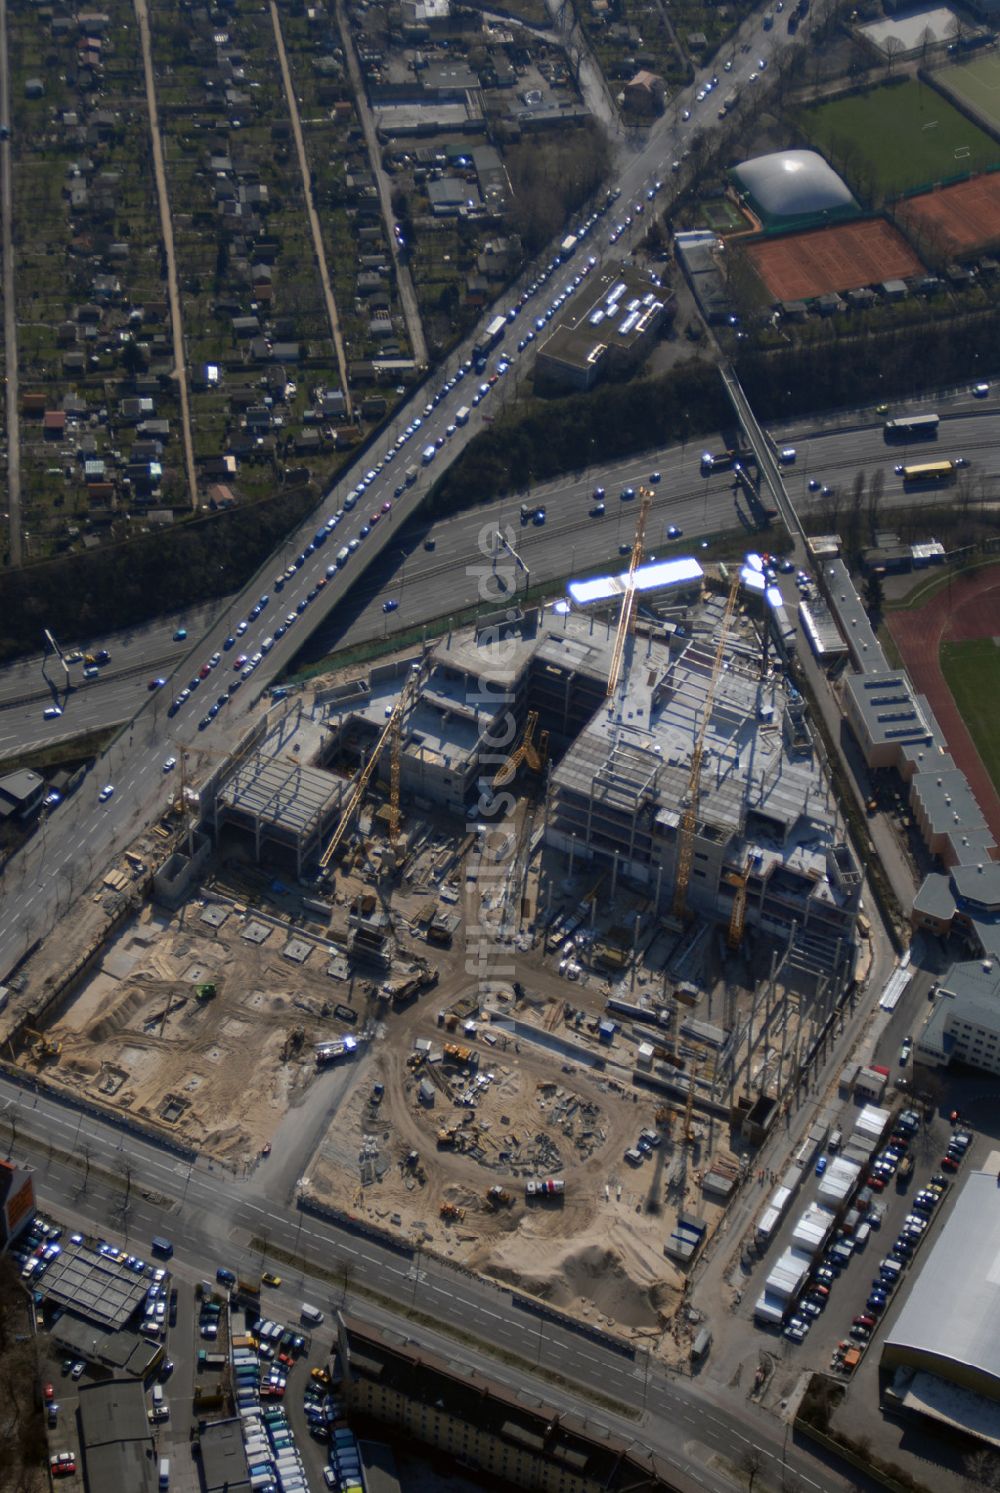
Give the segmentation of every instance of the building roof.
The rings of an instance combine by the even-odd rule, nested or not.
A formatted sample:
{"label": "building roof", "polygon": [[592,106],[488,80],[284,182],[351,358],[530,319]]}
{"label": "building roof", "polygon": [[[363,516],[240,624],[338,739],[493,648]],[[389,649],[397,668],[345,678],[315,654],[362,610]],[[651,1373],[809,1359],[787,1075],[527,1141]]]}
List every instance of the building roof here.
{"label": "building roof", "polygon": [[874,674],[863,673],[845,676],[844,687],[852,699],[873,746],[886,745],[898,746],[905,742],[927,746],[931,744],[933,736],[908,679],[901,670]]}
{"label": "building roof", "polygon": [[15,805],[28,804],[44,785],[44,780],[39,774],[28,768],[22,768],[0,778],[0,797]]}
{"label": "building roof", "polygon": [[911,800],[922,807],[932,836],[987,828],[983,814],[965,775],[957,767],[949,770],[920,772],[911,781]]}
{"label": "building roof", "polygon": [[769,218],[792,218],[857,208],[855,200],[844,182],[820,155],[810,150],[786,150],[751,159],[735,168],[733,174],[761,211]]}
{"label": "building roof", "polygon": [[872,629],[868,616],[851,579],[849,571],[843,560],[838,558],[824,563],[824,570],[831,608],[850,647],[855,667],[865,673],[889,673],[889,665]]}
{"label": "building roof", "polygon": [[657,329],[671,295],[654,284],[648,275],[630,266],[616,265],[610,270],[590,279],[579,291],[565,311],[572,313],[554,325],[554,330],[539,350],[540,355],[571,367],[584,368],[601,361],[609,349],[626,350]]}
{"label": "building roof", "polygon": [[345,1375],[374,1382],[382,1388],[394,1388],[408,1401],[417,1402],[477,1427],[501,1441],[547,1463],[554,1474],[563,1473],[592,1481],[611,1493],[640,1486],[648,1493],[665,1493],[669,1483],[656,1458],[634,1440],[625,1441],[571,1412],[561,1412],[526,1389],[516,1390],[484,1377],[478,1369],[459,1366],[395,1335],[390,1336],[356,1318],[342,1316],[341,1344],[346,1338]]}
{"label": "building roof", "polygon": [[[897,1350],[922,1356],[921,1368],[935,1367],[944,1378],[956,1378],[964,1366],[974,1370],[982,1388],[994,1396],[1000,1396],[1000,1273],[995,1266],[1000,1254],[1000,1210],[997,1206],[997,1179],[994,1173],[976,1172],[967,1175],[948,1218],[912,1284],[900,1313],[886,1337],[882,1356]],[[979,967],[964,965],[957,967],[965,972]],[[996,1001],[996,978],[992,997]]]}
{"label": "building roof", "polygon": [[247,1484],[248,1470],[241,1423],[237,1417],[226,1420],[209,1423],[200,1433],[200,1453],[202,1465],[203,1485],[207,1493],[212,1493],[218,1489],[234,1489]]}
{"label": "building roof", "polygon": [[[81,1384],[78,1392],[81,1439],[88,1450],[119,1441],[152,1441],[143,1384],[139,1379],[118,1379],[90,1384]],[[100,1483],[92,1486],[113,1486]]]}
{"label": "building roof", "polygon": [[144,1298],[149,1284],[148,1276],[137,1274],[125,1265],[83,1246],[66,1245],[50,1264],[38,1287],[47,1299],[102,1327],[117,1329],[123,1327]]}

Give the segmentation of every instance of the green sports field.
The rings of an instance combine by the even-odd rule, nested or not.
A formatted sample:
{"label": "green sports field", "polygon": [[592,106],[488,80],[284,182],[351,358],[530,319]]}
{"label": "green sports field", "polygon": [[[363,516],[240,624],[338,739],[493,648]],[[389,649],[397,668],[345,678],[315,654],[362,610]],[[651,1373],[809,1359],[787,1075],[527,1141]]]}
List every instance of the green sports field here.
{"label": "green sports field", "polygon": [[1000,792],[1000,732],[998,728],[998,702],[1000,698],[1000,649],[991,638],[945,643],[941,645],[940,662],[942,673],[973,740],[975,747],[995,786]]}
{"label": "green sports field", "polygon": [[872,192],[890,196],[992,165],[1000,153],[996,143],[982,130],[970,122],[936,90],[914,79],[903,83],[878,87],[867,93],[830,101],[799,112],[798,121],[816,146],[846,178],[858,195],[867,199]]}
{"label": "green sports field", "polygon": [[[946,68],[935,74],[936,81],[948,92],[964,102],[993,127],[1000,129],[1000,54],[989,52],[978,56],[973,60]],[[995,153],[1000,156],[1000,146]]]}

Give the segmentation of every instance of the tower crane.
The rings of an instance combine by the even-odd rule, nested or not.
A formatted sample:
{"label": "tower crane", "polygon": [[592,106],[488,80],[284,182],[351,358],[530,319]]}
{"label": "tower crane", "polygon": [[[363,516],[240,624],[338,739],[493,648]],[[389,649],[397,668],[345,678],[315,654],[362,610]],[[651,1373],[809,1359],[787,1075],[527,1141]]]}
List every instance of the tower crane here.
{"label": "tower crane", "polygon": [[682,921],[686,918],[687,908],[686,901],[694,854],[694,837],[700,788],[700,780],[705,738],[712,711],[715,693],[721,672],[727,635],[735,607],[740,582],[738,570],[734,575],[727,599],[719,634],[718,643],[705,696],[701,722],[694,745],[682,819],[678,836],[677,865],[673,905],[674,917]]}
{"label": "tower crane", "polygon": [[531,711],[528,715],[521,741],[495,774],[492,784],[494,791],[511,783],[523,762],[535,773],[541,772],[547,758],[548,750],[548,731],[543,731],[536,746],[534,736],[538,723],[538,711]]}
{"label": "tower crane", "polygon": [[735,886],[735,893],[727,936],[728,947],[732,950],[737,950],[742,942],[744,930],[748,890],[748,882],[751,859],[748,854],[741,872],[731,878]]}
{"label": "tower crane", "polygon": [[[320,869],[326,869],[346,834],[354,814],[359,806],[387,743],[392,739],[394,753],[401,754],[401,731],[403,719],[411,705],[419,685],[421,674],[419,666],[414,665],[367,762],[356,780],[336,828],[319,861]],[[399,755],[390,770],[390,834],[393,838],[398,831]]]}
{"label": "tower crane", "polygon": [[606,694],[609,699],[614,694],[621,676],[627,638],[634,634],[636,606],[634,577],[644,555],[644,535],[646,522],[653,498],[653,489],[640,486],[639,493],[640,501],[636,527],[626,584],[626,588],[613,649]]}

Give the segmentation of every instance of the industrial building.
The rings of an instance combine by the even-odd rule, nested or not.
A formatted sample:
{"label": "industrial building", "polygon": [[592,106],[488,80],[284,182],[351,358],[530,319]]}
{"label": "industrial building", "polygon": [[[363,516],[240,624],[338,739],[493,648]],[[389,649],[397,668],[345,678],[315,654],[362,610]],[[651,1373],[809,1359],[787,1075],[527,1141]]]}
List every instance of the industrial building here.
{"label": "industrial building", "polygon": [[[954,964],[939,984],[932,1013],[917,1039],[917,1057],[926,1062],[944,1065],[957,1062],[995,1074],[1000,1074],[1000,965],[991,958]],[[994,895],[1000,904],[1000,865],[990,862],[986,876],[994,889]]]}
{"label": "industrial building", "polygon": [[995,1264],[1000,1252],[1000,1211],[997,1207],[997,1181],[995,1170],[968,1174],[945,1223],[911,1285],[903,1307],[886,1336],[879,1365],[894,1400],[908,1410],[990,1442],[1000,1443],[1000,1283]]}
{"label": "industrial building", "polygon": [[0,1160],[0,1252],[5,1251],[31,1221],[35,1208],[34,1185],[34,1170],[22,1164]]}
{"label": "industrial building", "polygon": [[91,1489],[129,1489],[131,1493],[155,1493],[158,1483],[155,1439],[148,1418],[143,1382],[139,1379],[119,1379],[106,1382],[80,1385],[78,1415],[81,1446],[87,1487]]}
{"label": "industrial building", "polygon": [[618,265],[609,272],[596,273],[572,298],[573,313],[565,320],[557,319],[553,332],[539,348],[535,372],[537,386],[546,388],[588,389],[600,378],[630,371],[646,359],[659,333],[672,298],[655,280],[632,266]]}
{"label": "industrial building", "polygon": [[602,1428],[598,1434],[576,1413],[560,1411],[524,1390],[516,1391],[448,1361],[395,1334],[387,1335],[355,1318],[338,1314],[337,1343],[343,1375],[341,1394],[349,1414],[394,1428],[402,1435],[446,1453],[500,1481],[504,1487],[519,1487],[563,1493],[667,1493],[670,1483],[655,1457],[634,1440],[622,1441]]}

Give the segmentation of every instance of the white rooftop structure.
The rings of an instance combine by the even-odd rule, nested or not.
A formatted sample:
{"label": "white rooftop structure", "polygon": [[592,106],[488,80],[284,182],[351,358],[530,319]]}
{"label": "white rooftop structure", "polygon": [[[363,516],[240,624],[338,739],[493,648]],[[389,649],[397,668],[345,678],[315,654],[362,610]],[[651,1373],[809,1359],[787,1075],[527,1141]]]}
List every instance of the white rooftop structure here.
{"label": "white rooftop structure", "polygon": [[856,207],[855,200],[844,182],[819,154],[810,150],[785,150],[752,159],[735,168],[733,174],[768,218],[793,218]]}
{"label": "white rooftop structure", "polygon": [[817,1189],[819,1197],[835,1207],[844,1201],[854,1189],[861,1171],[860,1166],[842,1157],[837,1157],[829,1163]]}
{"label": "white rooftop structure", "polygon": [[[698,583],[703,579],[703,569],[692,557],[683,557],[672,560],[652,562],[638,567],[634,579],[634,589],[638,592],[654,589],[669,589],[680,585],[687,586]],[[627,589],[628,571],[615,576],[610,575],[569,582],[567,588],[568,594],[577,605],[582,606],[624,595]]]}
{"label": "white rooftop structure", "polygon": [[899,1366],[926,1371],[992,1400],[1000,1400],[1000,1213],[996,1170],[968,1174],[950,1213],[911,1286],[903,1307],[887,1334],[882,1351],[882,1367]]}

